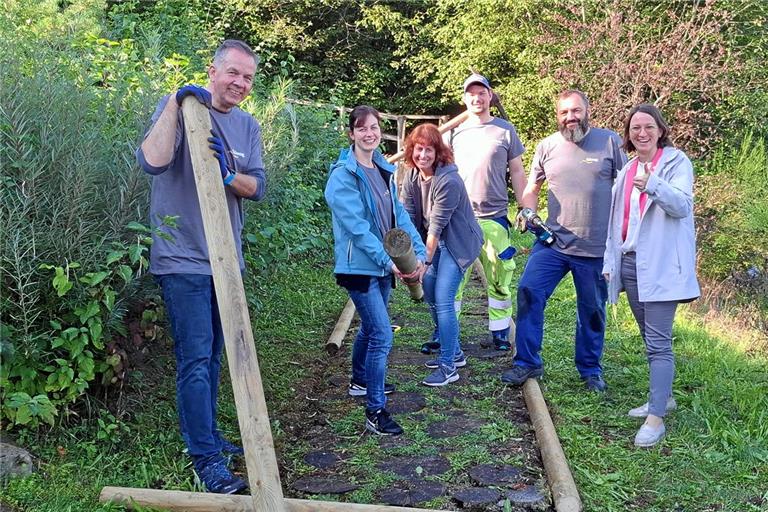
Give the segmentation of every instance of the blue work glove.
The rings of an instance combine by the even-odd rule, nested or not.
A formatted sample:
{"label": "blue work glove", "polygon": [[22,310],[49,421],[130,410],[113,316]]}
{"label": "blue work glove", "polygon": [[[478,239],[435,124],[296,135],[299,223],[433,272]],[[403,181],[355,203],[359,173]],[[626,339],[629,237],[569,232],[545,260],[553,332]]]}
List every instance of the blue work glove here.
{"label": "blue work glove", "polygon": [[212,97],[210,92],[204,88],[194,85],[186,85],[179,89],[176,95],[176,100],[178,105],[181,106],[183,99],[189,95],[194,95],[197,100],[208,108],[210,109],[212,105]]}
{"label": "blue work glove", "polygon": [[226,151],[222,141],[212,129],[211,131],[212,136],[208,138],[209,147],[214,153],[218,161],[222,178],[225,185],[229,185],[235,177],[235,172],[230,169],[226,157]]}

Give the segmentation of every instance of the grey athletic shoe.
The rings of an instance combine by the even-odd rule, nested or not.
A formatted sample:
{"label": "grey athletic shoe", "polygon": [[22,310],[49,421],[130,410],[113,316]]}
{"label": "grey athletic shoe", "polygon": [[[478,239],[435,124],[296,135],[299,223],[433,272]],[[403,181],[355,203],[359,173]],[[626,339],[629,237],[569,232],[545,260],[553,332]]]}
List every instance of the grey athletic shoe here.
{"label": "grey athletic shoe", "polygon": [[[456,368],[465,367],[467,363],[465,354],[462,351],[460,354],[454,357],[454,365]],[[437,369],[439,366],[439,359],[434,359],[426,361],[425,366],[431,369]]]}
{"label": "grey athletic shoe", "polygon": [[[648,416],[649,412],[649,403],[647,402],[642,405],[638,407],[632,409],[628,412],[628,416],[633,417],[640,418],[644,418]],[[666,413],[676,409],[677,405],[675,400],[673,397],[669,397],[666,403]]]}
{"label": "grey athletic shoe", "polygon": [[444,366],[440,366],[431,374],[422,381],[425,386],[436,387],[444,386],[452,382],[459,380],[459,375],[457,370],[448,368]]}

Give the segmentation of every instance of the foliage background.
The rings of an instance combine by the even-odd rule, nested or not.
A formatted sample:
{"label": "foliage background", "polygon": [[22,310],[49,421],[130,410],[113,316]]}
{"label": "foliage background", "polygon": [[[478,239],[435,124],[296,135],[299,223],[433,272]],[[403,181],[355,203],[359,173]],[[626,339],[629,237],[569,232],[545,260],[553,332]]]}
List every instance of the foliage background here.
{"label": "foliage background", "polygon": [[483,0],[395,1],[300,0],[202,1],[8,0],[0,18],[0,228],[2,232],[0,320],[2,422],[8,427],[67,421],[87,389],[107,397],[128,366],[127,323],[138,315],[144,328],[162,316],[151,280],[145,276],[146,233],[157,220],[146,218],[148,179],[137,170],[133,155],[158,97],[189,81],[201,83],[213,49],[225,36],[246,39],[262,56],[262,72],[245,107],[263,123],[270,188],[266,202],[251,206],[245,232],[249,301],[258,309],[267,269],[289,266],[307,254],[326,258],[331,241],[321,192],[328,163],[343,143],[331,112],[294,107],[285,100],[291,97],[351,106],[363,102],[394,113],[458,113],[460,84],[471,68],[489,76],[530,151],[538,139],[554,129],[552,96],[562,87],[581,87],[592,97],[594,122],[620,131],[625,111],[640,101],[657,102],[672,123],[676,143],[696,159],[700,269],[711,305],[740,305],[745,321],[764,327],[768,305],[768,234],[766,141],[768,109],[768,72],[762,60],[768,48],[768,3],[758,0],[722,0],[686,2],[627,1]]}

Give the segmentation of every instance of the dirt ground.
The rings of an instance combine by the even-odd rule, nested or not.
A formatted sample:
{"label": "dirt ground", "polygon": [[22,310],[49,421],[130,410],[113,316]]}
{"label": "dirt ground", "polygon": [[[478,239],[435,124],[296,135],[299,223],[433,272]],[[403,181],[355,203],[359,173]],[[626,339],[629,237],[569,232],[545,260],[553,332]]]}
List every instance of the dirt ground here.
{"label": "dirt ground", "polygon": [[286,496],[314,499],[377,503],[449,510],[477,510],[500,511],[551,510],[551,500],[534,434],[520,388],[506,387],[499,380],[500,373],[511,365],[512,353],[494,350],[487,330],[486,299],[478,281],[472,279],[464,298],[461,328],[462,346],[469,359],[467,366],[459,370],[461,380],[440,388],[425,387],[420,381],[432,371],[423,366],[425,361],[435,357],[421,354],[419,348],[431,333],[431,322],[425,305],[411,303],[404,288],[395,289],[390,310],[393,324],[399,326],[389,361],[387,381],[397,385],[397,391],[388,396],[387,407],[406,432],[399,437],[380,437],[364,432],[364,398],[351,398],[347,393],[350,371],[350,350],[358,325],[356,316],[338,353],[312,362],[307,379],[298,384],[296,403],[282,407],[278,417],[282,430],[277,446]]}

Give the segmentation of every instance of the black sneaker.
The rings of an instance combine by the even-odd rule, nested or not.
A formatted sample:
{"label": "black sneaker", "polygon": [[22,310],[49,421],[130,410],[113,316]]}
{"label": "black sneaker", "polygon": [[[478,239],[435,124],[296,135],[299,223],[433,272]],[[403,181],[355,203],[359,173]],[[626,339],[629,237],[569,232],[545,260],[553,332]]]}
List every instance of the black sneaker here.
{"label": "black sneaker", "polygon": [[501,377],[502,382],[506,384],[521,385],[529,378],[537,378],[543,376],[543,368],[539,367],[533,368],[515,365],[511,369],[504,371]]}
{"label": "black sneaker", "polygon": [[[351,380],[348,389],[348,395],[355,397],[362,397],[367,395],[367,388],[365,384],[361,384]],[[396,389],[394,385],[389,383],[385,383],[384,387],[384,391],[385,395],[393,393]]]}
{"label": "black sneaker", "polygon": [[245,481],[235,475],[227,468],[224,460],[215,460],[196,470],[196,472],[200,481],[208,492],[223,494],[233,494],[245,489],[247,485]]}
{"label": "black sneaker", "polygon": [[421,347],[421,353],[426,354],[439,353],[441,347],[439,341],[435,340],[423,343]]}
{"label": "black sneaker", "polygon": [[494,349],[501,351],[508,351],[512,348],[509,340],[505,338],[498,337],[494,337],[493,339]]}
{"label": "black sneaker", "polygon": [[383,408],[373,412],[366,410],[366,429],[371,432],[378,435],[390,435],[394,436],[402,434],[403,430],[397,422],[391,418],[390,414]]}

